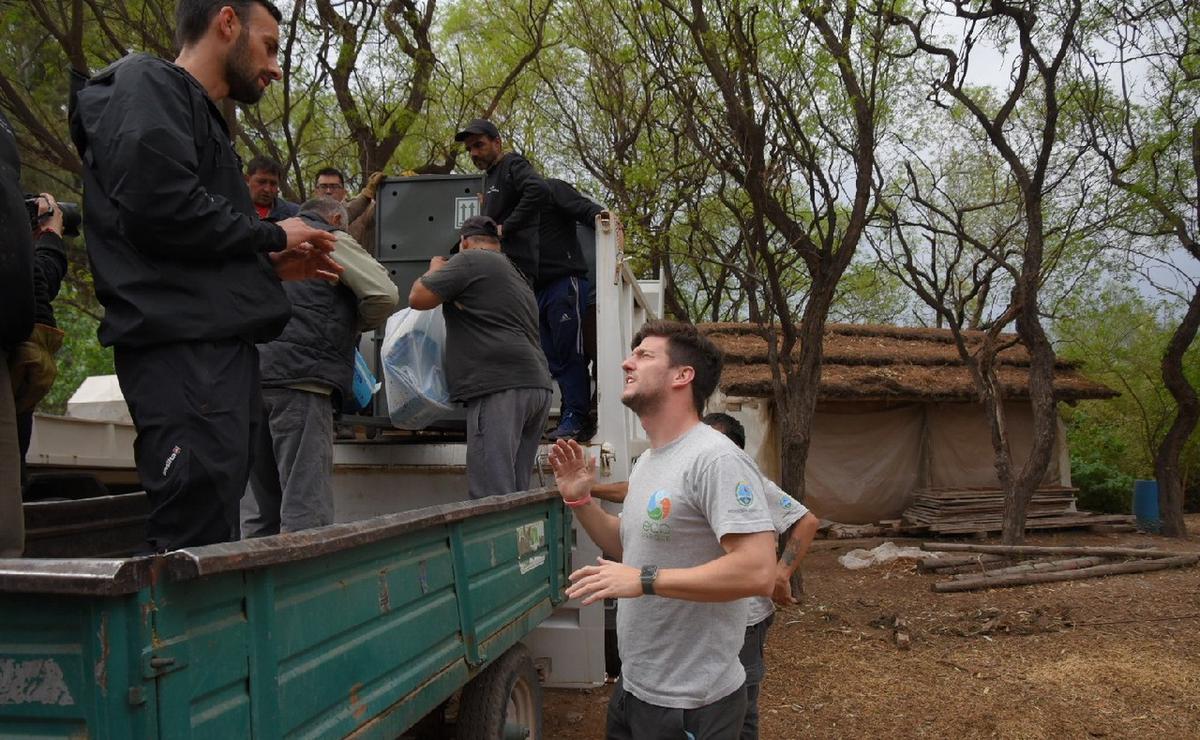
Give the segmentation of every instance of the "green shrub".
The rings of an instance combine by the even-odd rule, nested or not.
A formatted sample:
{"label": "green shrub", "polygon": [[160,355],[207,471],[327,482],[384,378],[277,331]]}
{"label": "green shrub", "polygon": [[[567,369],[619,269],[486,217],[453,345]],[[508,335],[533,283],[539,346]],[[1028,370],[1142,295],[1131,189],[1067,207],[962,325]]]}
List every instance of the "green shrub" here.
{"label": "green shrub", "polygon": [[1131,512],[1131,507],[1134,478],[1103,462],[1082,460],[1072,458],[1071,476],[1073,485],[1078,488],[1077,503],[1078,508],[1083,510],[1117,514],[1127,514]]}

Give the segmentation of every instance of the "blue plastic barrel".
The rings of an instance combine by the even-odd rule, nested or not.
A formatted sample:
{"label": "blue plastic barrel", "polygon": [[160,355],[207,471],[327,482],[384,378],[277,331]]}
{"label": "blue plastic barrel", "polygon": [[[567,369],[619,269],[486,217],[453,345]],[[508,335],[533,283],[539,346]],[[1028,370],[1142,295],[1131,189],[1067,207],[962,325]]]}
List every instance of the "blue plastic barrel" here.
{"label": "blue plastic barrel", "polygon": [[1157,480],[1136,480],[1134,485],[1133,504],[1133,510],[1137,523],[1138,529],[1146,532],[1159,533],[1161,529]]}

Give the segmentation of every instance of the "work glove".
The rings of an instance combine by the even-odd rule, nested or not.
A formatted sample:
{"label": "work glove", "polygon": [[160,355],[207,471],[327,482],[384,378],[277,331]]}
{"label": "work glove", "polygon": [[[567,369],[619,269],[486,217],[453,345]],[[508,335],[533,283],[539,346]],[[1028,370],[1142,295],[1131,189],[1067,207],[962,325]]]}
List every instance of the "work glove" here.
{"label": "work glove", "polygon": [[10,352],[8,362],[16,413],[20,414],[31,412],[51,388],[57,375],[55,356],[62,344],[64,332],[56,328],[42,324],[35,324],[29,337]]}
{"label": "work glove", "polygon": [[378,189],[386,177],[385,172],[374,172],[369,177],[366,185],[360,194],[372,200],[376,198]]}

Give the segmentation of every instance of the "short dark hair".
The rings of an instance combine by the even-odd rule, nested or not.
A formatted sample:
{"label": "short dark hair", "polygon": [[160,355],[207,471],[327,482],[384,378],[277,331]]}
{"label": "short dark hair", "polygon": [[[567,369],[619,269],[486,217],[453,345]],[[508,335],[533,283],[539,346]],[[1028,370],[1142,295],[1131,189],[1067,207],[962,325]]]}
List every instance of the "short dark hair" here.
{"label": "short dark hair", "polygon": [[703,417],[702,422],[722,433],[737,445],[740,449],[745,449],[745,430],[741,422],[727,413],[719,412],[713,412]]}
{"label": "short dark hair", "polygon": [[318,196],[305,201],[299,208],[299,214],[315,214],[328,224],[332,225],[335,215],[341,215],[341,226],[344,228],[348,222],[348,213],[346,207],[341,203],[328,197]]}
{"label": "short dark hair", "polygon": [[723,361],[721,350],[692,324],[665,320],[654,320],[644,324],[635,335],[631,344],[631,349],[636,349],[646,337],[661,337],[666,339],[668,359],[672,367],[693,367],[694,377],[692,383],[693,400],[698,415],[703,414],[704,405],[716,388],[721,376]]}
{"label": "short dark hair", "polygon": [[342,185],[344,186],[346,181],[345,177],[339,169],[332,167],[326,167],[317,171],[314,182],[321,177],[332,175],[338,177]]}
{"label": "short dark hair", "polygon": [[278,178],[282,179],[283,175],[283,169],[281,164],[272,158],[262,155],[252,157],[247,166],[246,173],[247,177],[258,172],[263,172],[274,175]]}
{"label": "short dark hair", "polygon": [[176,24],[176,41],[181,47],[197,43],[207,32],[211,21],[221,8],[228,6],[233,8],[239,19],[244,23],[250,8],[256,4],[265,8],[278,23],[282,23],[282,13],[270,0],[178,0],[175,16]]}
{"label": "short dark hair", "polygon": [[459,229],[460,236],[468,238],[479,238],[485,241],[500,242],[496,222],[488,216],[478,215],[467,218]]}

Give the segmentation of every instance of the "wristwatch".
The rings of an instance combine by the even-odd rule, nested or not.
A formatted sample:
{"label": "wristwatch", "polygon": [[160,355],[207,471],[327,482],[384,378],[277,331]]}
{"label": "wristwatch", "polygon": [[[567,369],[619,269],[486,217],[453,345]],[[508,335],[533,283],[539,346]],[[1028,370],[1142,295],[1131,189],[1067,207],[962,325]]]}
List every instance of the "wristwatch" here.
{"label": "wristwatch", "polygon": [[642,587],[642,591],[644,595],[655,595],[654,582],[658,576],[659,566],[655,565],[645,565],[641,568],[640,579]]}

